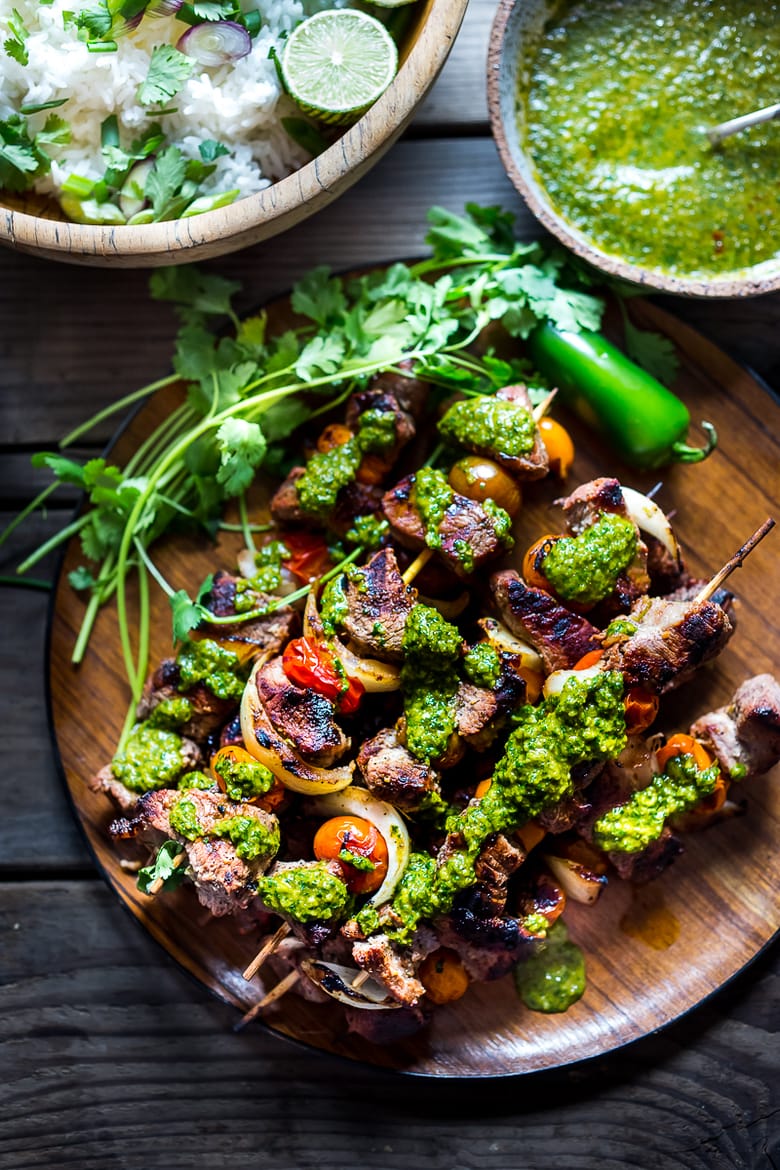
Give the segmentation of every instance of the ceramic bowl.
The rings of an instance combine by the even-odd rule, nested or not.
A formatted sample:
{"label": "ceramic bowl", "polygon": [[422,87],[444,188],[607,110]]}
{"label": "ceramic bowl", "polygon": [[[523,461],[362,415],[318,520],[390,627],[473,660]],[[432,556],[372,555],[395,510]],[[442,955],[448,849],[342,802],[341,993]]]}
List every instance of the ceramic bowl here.
{"label": "ceramic bowl", "polygon": [[581,258],[610,275],[655,290],[696,297],[730,298],[755,295],[780,289],[780,260],[774,259],[748,269],[711,277],[673,275],[646,269],[600,249],[585,233],[556,210],[539,179],[532,161],[525,148],[522,116],[517,97],[524,70],[532,59],[545,25],[559,6],[556,0],[500,0],[490,34],[488,61],[488,103],[492,130],[503,164],[512,183],[541,224]]}
{"label": "ceramic bowl", "polygon": [[148,267],[186,263],[228,253],[281,233],[329,204],[366,173],[402,133],[443,67],[461,23],[469,0],[417,0],[411,22],[401,47],[399,71],[391,84],[374,105],[324,152],[296,172],[265,189],[224,208],[185,219],[134,227],[73,224],[64,220],[55,201],[32,197],[19,197],[0,191],[0,243],[45,258],[95,266]]}

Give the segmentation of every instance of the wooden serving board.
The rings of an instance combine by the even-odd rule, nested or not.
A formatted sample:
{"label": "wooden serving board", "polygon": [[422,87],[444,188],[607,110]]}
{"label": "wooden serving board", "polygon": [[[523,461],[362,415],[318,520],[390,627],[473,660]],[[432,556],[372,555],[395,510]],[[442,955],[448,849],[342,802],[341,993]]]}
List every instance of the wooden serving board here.
{"label": "wooden serving board", "polygon": [[[334,1054],[409,1073],[457,1078],[529,1073],[599,1056],[658,1029],[697,1005],[745,966],[774,935],[780,923],[780,786],[777,771],[746,786],[747,814],[686,839],[686,852],[657,882],[637,890],[615,878],[594,908],[569,905],[566,916],[572,937],[585,949],[589,984],[583,999],[563,1016],[527,1012],[517,997],[510,978],[472,986],[462,1001],[438,1009],[428,1030],[409,1040],[380,1048],[347,1032],[339,1005],[313,1005],[290,993],[266,1013],[264,1024],[280,1034]],[[260,978],[247,985],[240,974],[258,948],[257,935],[239,933],[233,920],[207,916],[190,886],[152,900],[137,891],[133,874],[123,869],[105,829],[114,814],[106,798],[91,791],[86,781],[112,757],[128,700],[114,611],[107,607],[100,616],[84,664],[75,670],[69,660],[83,613],[83,600],[70,589],[65,574],[82,559],[76,543],[68,549],[56,594],[50,637],[50,708],[55,738],[75,813],[105,877],[134,917],[205,987],[243,1013],[266,991]],[[710,420],[720,432],[719,450],[705,462],[642,475],[623,466],[575,420],[561,416],[573,433],[578,454],[567,488],[600,474],[616,475],[629,486],[646,491],[662,476],[658,502],[671,512],[691,571],[707,578],[777,506],[780,483],[780,407],[753,378],[697,333],[649,303],[634,301],[631,312],[637,324],[660,330],[675,342],[682,362],[675,389],[689,406],[693,420]],[[695,716],[725,702],[745,677],[777,668],[780,645],[777,594],[780,535],[772,532],[730,582],[739,595],[737,632],[721,656],[663,702],[662,725],[685,730]],[[154,557],[172,584],[193,591],[210,571],[232,567],[241,538],[224,533],[215,546],[191,538],[175,537],[154,548]],[[524,506],[515,524],[518,555],[542,533],[557,530],[559,511],[552,505],[562,486],[552,478],[526,487]],[[133,419],[116,442],[111,457],[121,464],[182,396],[179,388],[159,392]],[[171,652],[170,611],[165,597],[153,596],[152,664]],[[271,326],[283,327],[290,316],[287,301],[271,306]]]}

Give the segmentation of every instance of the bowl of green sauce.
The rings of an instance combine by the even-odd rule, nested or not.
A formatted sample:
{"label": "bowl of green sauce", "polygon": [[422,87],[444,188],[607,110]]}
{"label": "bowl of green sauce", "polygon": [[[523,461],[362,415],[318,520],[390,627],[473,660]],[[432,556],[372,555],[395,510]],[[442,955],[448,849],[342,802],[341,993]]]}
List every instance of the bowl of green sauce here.
{"label": "bowl of green sauce", "polygon": [[493,23],[488,64],[488,94],[492,131],[509,177],[539,221],[583,259],[617,277],[655,289],[692,296],[730,297],[754,295],[780,288],[780,120],[752,127],[711,146],[706,128],[780,101],[780,0],[501,0]]}

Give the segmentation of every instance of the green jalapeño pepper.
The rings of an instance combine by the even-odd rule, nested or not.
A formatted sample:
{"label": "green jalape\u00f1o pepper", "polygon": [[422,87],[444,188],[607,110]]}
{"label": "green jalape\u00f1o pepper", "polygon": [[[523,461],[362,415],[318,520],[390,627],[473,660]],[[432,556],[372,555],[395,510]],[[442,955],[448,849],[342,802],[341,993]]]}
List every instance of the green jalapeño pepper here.
{"label": "green jalape\u00f1o pepper", "polygon": [[699,462],[712,452],[718,442],[715,429],[708,421],[701,424],[709,439],[703,448],[692,447],[685,440],[691,420],[688,409],[675,395],[598,333],[587,331],[577,333],[561,331],[547,323],[535,328],[528,340],[530,355],[537,369],[557,387],[561,401],[588,425],[601,434],[626,463],[638,469],[653,469],[675,462]]}

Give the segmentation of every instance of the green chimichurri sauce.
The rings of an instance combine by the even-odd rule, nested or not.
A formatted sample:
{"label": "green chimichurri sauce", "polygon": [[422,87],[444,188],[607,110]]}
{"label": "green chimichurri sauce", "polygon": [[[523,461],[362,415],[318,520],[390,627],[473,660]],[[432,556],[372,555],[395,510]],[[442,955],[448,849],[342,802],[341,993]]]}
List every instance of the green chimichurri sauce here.
{"label": "green chimichurri sauce", "polygon": [[755,265],[780,255],[780,124],[774,121],[735,134],[715,149],[709,145],[704,128],[777,102],[780,71],[780,2],[745,0],[583,0],[565,4],[547,28],[530,68],[524,71],[519,102],[519,126],[544,187],[559,211],[604,250],[643,267],[681,275],[717,276]]}
{"label": "green chimichurri sauce", "polygon": [[423,467],[415,474],[411,495],[411,502],[418,511],[425,530],[425,540],[428,547],[438,550],[441,546],[441,538],[439,529],[447,509],[453,501],[454,493],[444,473],[436,469]]}
{"label": "green chimichurri sauce", "polygon": [[235,847],[237,856],[248,861],[261,857],[272,857],[277,853],[280,845],[280,834],[278,824],[275,820],[268,826],[255,817],[239,814],[216,823],[209,834],[218,837],[227,837]]}
{"label": "green chimichurri sauce", "polygon": [[179,690],[185,691],[199,682],[203,682],[208,689],[219,699],[241,699],[245,685],[247,670],[241,668],[238,656],[234,652],[220,646],[210,639],[186,642],[176,658],[180,674]]}
{"label": "green chimichurri sauce", "polygon": [[256,571],[248,583],[239,582],[236,588],[235,608],[238,613],[247,611],[257,605],[257,600],[248,590],[252,589],[267,593],[274,593],[281,585],[281,575],[282,561],[290,556],[290,551],[282,541],[272,540],[258,546],[255,555]]}
{"label": "green chimichurri sauce", "polygon": [[592,605],[606,597],[614,590],[618,577],[631,563],[636,553],[637,545],[636,529],[628,519],[609,513],[603,513],[597,521],[575,537],[564,537],[556,541],[544,558],[543,571],[558,596],[566,600],[585,605]]}
{"label": "green chimichurri sauce", "polygon": [[585,962],[582,950],[568,938],[568,931],[561,920],[553,925],[546,938],[531,957],[517,965],[514,972],[516,987],[523,1002],[529,1009],[546,1013],[559,1013],[565,1011],[583,995],[586,984]]}
{"label": "green chimichurri sauce", "polygon": [[438,428],[443,437],[479,453],[504,455],[514,457],[529,453],[534,447],[536,427],[531,412],[525,408],[491,396],[455,402],[439,421]]}
{"label": "green chimichurri sauce", "polygon": [[601,816],[593,826],[593,841],[604,851],[630,853],[639,852],[660,836],[668,818],[691,809],[714,790],[719,776],[718,764],[714,764],[700,771],[691,755],[681,755],[670,760],[664,773],[654,776],[649,785],[635,793],[626,803],[610,810]]}
{"label": "green chimichurri sauce", "polygon": [[246,762],[236,761],[226,754],[217,757],[212,765],[214,771],[224,783],[227,796],[234,801],[246,800],[269,792],[275,783],[274,774],[267,768],[258,762]]}
{"label": "green chimichurri sauce", "polygon": [[471,682],[478,686],[492,688],[499,679],[501,672],[501,662],[498,651],[486,641],[470,648],[464,658],[464,671]]}
{"label": "green chimichurri sauce", "polygon": [[396,419],[393,412],[372,409],[364,412],[360,417],[358,431],[346,442],[325,452],[318,452],[309,459],[304,473],[298,480],[296,485],[299,502],[304,511],[319,518],[325,518],[334,510],[340,490],[354,480],[364,455],[370,453],[382,453],[394,444],[396,432]]}
{"label": "green chimichurri sauce", "polygon": [[456,726],[454,700],[459,684],[456,665],[461,656],[462,642],[457,628],[445,621],[435,609],[418,603],[412,610],[405,625],[402,646],[405,657],[401,672],[408,749],[416,757],[427,762],[441,757],[446,751],[449,738]]}
{"label": "green chimichurri sauce", "polygon": [[[571,768],[578,763],[616,758],[626,744],[622,675],[617,672],[602,672],[593,678],[569,678],[559,695],[546,698],[538,707],[524,706],[513,716],[516,726],[495,769],[492,784],[485,795],[448,819],[447,831],[462,842],[461,847],[449,850],[441,863],[426,855],[414,854],[397,887],[392,906],[402,925],[388,929],[388,935],[407,942],[420,921],[449,911],[458,893],[476,882],[475,863],[484,844],[491,835],[516,827],[571,793]],[[362,909],[356,919],[367,935],[379,928],[380,920],[373,906]]]}
{"label": "green chimichurri sauce", "polygon": [[325,632],[332,635],[342,626],[349,613],[347,598],[343,586],[343,577],[336,577],[327,583],[323,589],[320,601],[320,614]]}
{"label": "green chimichurri sauce", "polygon": [[351,908],[352,901],[345,884],[331,873],[323,861],[312,865],[289,869],[262,878],[258,884],[258,895],[269,908],[303,923],[344,919]]}
{"label": "green chimichurri sauce", "polygon": [[131,791],[140,793],[173,786],[185,767],[182,739],[176,732],[156,728],[147,721],[136,725],[132,730],[123,751],[115,756],[111,766],[113,775]]}
{"label": "green chimichurri sauce", "polygon": [[176,802],[172,807],[169,814],[169,823],[173,831],[189,840],[194,840],[203,835],[203,830],[199,823],[197,816],[197,807],[194,801],[184,797]]}

